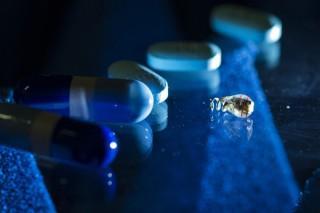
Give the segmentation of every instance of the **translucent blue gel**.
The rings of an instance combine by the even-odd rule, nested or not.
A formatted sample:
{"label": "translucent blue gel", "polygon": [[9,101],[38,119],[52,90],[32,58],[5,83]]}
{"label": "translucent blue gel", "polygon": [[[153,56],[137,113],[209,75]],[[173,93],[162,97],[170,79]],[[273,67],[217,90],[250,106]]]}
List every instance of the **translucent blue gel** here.
{"label": "translucent blue gel", "polygon": [[58,113],[64,115],[69,115],[69,98],[70,100],[69,92],[72,76],[56,75],[50,76],[35,76],[22,80],[14,90],[14,102],[30,106],[34,108],[42,109],[47,110]]}
{"label": "translucent blue gel", "polygon": [[45,110],[76,118],[99,122],[117,122],[121,123],[128,122],[138,122],[146,118],[151,112],[153,105],[153,97],[151,91],[146,85],[139,81],[120,79],[110,79],[94,77],[68,76],[37,76],[21,81],[14,93],[14,98],[16,103],[31,106],[31,107]]}
{"label": "translucent blue gel", "polygon": [[105,167],[109,165],[114,159],[117,153],[118,149],[118,145],[115,134],[110,129],[106,127],[102,127],[98,125],[80,121],[67,118],[63,118],[58,122],[53,135],[51,152],[51,156],[56,159],[71,160],[82,164],[95,166],[98,167]]}

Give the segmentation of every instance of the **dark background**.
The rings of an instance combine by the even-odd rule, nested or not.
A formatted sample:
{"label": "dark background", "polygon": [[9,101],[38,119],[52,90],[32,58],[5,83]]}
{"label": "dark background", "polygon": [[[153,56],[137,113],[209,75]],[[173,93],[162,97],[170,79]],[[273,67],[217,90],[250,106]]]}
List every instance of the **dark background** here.
{"label": "dark background", "polygon": [[154,0],[150,1],[144,0],[137,1],[123,0],[112,1],[98,0],[91,2],[84,0],[58,0],[54,1],[46,0],[42,1],[28,0],[14,0],[10,1],[1,1],[0,17],[1,23],[1,84],[11,84],[19,77],[33,73],[44,72],[102,74],[110,63],[119,59],[131,59],[144,62],[146,48],[153,42],[171,39],[202,40],[208,38],[211,32],[209,26],[209,14],[214,5],[229,2],[233,2],[258,8],[271,12],[279,16],[284,21],[284,41],[289,40],[292,52],[296,52],[293,62],[300,57],[308,55],[310,61],[315,53],[311,48],[316,46],[316,37],[319,26],[319,5],[317,1],[239,1],[179,0]]}

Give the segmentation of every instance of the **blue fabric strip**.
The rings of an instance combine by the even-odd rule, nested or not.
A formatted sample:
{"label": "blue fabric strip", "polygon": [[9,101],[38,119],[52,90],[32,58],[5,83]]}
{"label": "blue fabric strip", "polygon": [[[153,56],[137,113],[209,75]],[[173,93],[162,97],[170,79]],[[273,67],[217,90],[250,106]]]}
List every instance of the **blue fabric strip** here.
{"label": "blue fabric strip", "polygon": [[230,116],[214,114],[211,120],[211,128],[207,145],[207,163],[205,171],[202,178],[201,187],[201,194],[198,208],[200,212],[213,212],[216,210],[220,210],[240,212],[292,212],[296,204],[298,197],[298,190],[289,165],[284,149],[273,122],[266,98],[263,92],[254,67],[255,52],[255,47],[251,45],[238,46],[227,41],[220,41],[219,43],[223,51],[223,64],[220,70],[221,78],[221,86],[218,96],[222,96],[240,93],[249,95],[255,102],[255,111],[252,117],[248,120],[240,120]]}
{"label": "blue fabric strip", "polygon": [[36,162],[34,158],[31,154],[0,146],[0,212],[55,212],[55,209],[50,197],[44,184],[42,176],[39,170],[38,170]]}

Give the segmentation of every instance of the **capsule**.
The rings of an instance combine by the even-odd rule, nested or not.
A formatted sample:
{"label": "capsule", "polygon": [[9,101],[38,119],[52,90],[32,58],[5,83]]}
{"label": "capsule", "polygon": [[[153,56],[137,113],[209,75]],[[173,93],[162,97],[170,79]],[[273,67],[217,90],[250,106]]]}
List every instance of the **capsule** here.
{"label": "capsule", "polygon": [[155,70],[164,71],[204,71],[215,70],[220,66],[221,62],[221,51],[219,47],[212,43],[200,42],[163,42],[157,43],[153,45],[148,49],[147,60],[149,66]]}
{"label": "capsule", "polygon": [[1,144],[22,150],[31,152],[40,157],[48,158],[60,161],[77,163],[101,167],[105,167],[111,163],[115,157],[117,152],[117,143],[115,133],[106,127],[102,127],[98,125],[65,117],[51,113],[13,104],[5,104],[0,104],[0,138]]}
{"label": "capsule", "polygon": [[14,99],[16,103],[22,104],[76,118],[98,122],[118,122],[122,123],[127,122],[138,122],[146,118],[151,112],[153,105],[153,97],[151,91],[146,85],[139,81],[120,79],[110,79],[95,77],[72,76],[55,75],[51,76],[38,76],[22,81],[14,91]]}
{"label": "capsule", "polygon": [[148,86],[153,94],[154,102],[156,104],[164,102],[168,97],[168,84],[166,80],[158,74],[149,69],[148,68],[133,61],[123,60],[112,63],[108,69],[108,77],[114,79],[125,79],[138,80],[142,82]]}
{"label": "capsule", "polygon": [[274,15],[270,14],[257,10],[237,5],[229,4],[219,6],[212,11],[211,20],[211,26],[214,31],[229,37],[244,41],[253,41],[259,43],[272,43],[277,41],[281,38],[282,32],[282,24],[280,19]]}

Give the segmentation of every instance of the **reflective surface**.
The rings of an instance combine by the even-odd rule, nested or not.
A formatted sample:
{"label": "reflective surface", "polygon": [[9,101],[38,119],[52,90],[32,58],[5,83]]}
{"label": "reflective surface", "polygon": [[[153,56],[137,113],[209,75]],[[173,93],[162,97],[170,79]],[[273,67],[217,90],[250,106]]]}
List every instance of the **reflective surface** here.
{"label": "reflective surface", "polygon": [[[52,183],[59,183],[59,177],[52,176],[42,165],[38,163],[52,200],[60,212],[90,208],[101,211],[144,212],[204,212],[218,209],[243,211],[274,211],[291,212],[298,204],[299,190],[317,192],[317,184],[304,184],[307,179],[315,179],[311,173],[320,166],[319,125],[320,102],[319,97],[319,17],[317,1],[294,2],[286,1],[282,4],[275,0],[256,2],[248,0],[240,2],[278,15],[283,24],[283,37],[278,44],[272,47],[264,47],[262,52],[256,53],[256,46],[230,43],[223,44],[223,65],[219,71],[199,75],[189,74],[164,76],[169,82],[168,116],[158,130],[150,123],[153,138],[151,152],[137,163],[131,164],[114,164],[112,170],[116,178],[116,188],[111,200],[102,194],[109,191],[90,192],[90,189],[106,189],[92,185],[100,183],[92,180],[97,173],[82,169],[71,176],[75,182],[79,181],[78,185],[67,185],[66,190],[82,189],[68,196],[54,196],[64,189]],[[127,58],[145,64],[146,51],[149,45],[155,42],[180,39],[213,41],[222,46],[221,39],[211,33],[209,27],[209,14],[214,4],[223,2],[181,0],[169,1],[145,1],[138,3],[129,0],[117,1],[102,1],[90,6],[80,0],[72,6],[66,4],[63,11],[67,14],[65,22],[57,28],[61,15],[52,10],[49,28],[55,26],[54,30],[47,32],[47,38],[40,33],[42,40],[38,42],[29,42],[33,34],[28,31],[21,34],[26,50],[20,51],[13,42],[4,45],[4,49],[17,50],[22,59],[3,60],[4,68],[15,72],[16,77],[26,75],[29,69],[38,72],[73,74],[91,74],[104,75],[109,64],[117,60]],[[223,96],[238,93],[248,94],[254,101],[256,109],[249,120],[239,120],[226,116],[222,113],[212,114],[209,109],[209,98]],[[302,209],[313,202],[305,202],[311,196],[303,192],[301,196]],[[135,131],[135,141],[143,140],[143,131]],[[61,176],[72,174],[72,169],[52,173]],[[35,54],[29,54],[30,43],[35,44]],[[38,57],[42,49],[49,53],[44,57]],[[41,20],[41,12],[34,15],[34,20]],[[34,24],[40,30],[46,21]],[[259,54],[259,63],[255,65],[255,54]],[[38,8],[46,6],[40,4],[31,6]],[[30,24],[33,19],[29,18],[25,21]]]}
{"label": "reflective surface", "polygon": [[[131,152],[119,152],[118,160],[112,168],[117,176],[117,190],[113,202],[105,202],[102,208],[131,212],[140,211],[144,212],[184,211],[210,212],[216,209],[226,210],[236,209],[242,212],[263,209],[267,211],[280,210],[284,212],[290,212],[298,204],[299,190],[287,159],[286,152],[274,126],[268,104],[259,83],[254,65],[256,47],[249,44],[239,44],[224,40],[218,41],[225,51],[223,65],[218,71],[221,75],[221,83],[215,90],[215,94],[221,96],[238,92],[248,94],[256,103],[255,111],[249,119],[243,119],[221,112],[212,112],[209,108],[209,99],[212,94],[210,87],[187,90],[171,90],[171,95],[168,100],[168,126],[161,131],[153,133],[152,153],[145,145],[143,149],[138,145],[134,145]],[[130,137],[123,137],[124,143],[120,141],[120,145],[129,147],[130,143],[139,144],[139,140],[146,141],[140,144],[149,144],[150,136],[144,132],[152,130],[144,124],[137,124],[137,127],[132,126],[129,131]],[[77,208],[85,203],[79,202],[73,205]],[[101,205],[100,201],[89,201],[93,204]],[[125,126],[117,130],[123,133]],[[63,209],[69,205],[58,206]]]}

